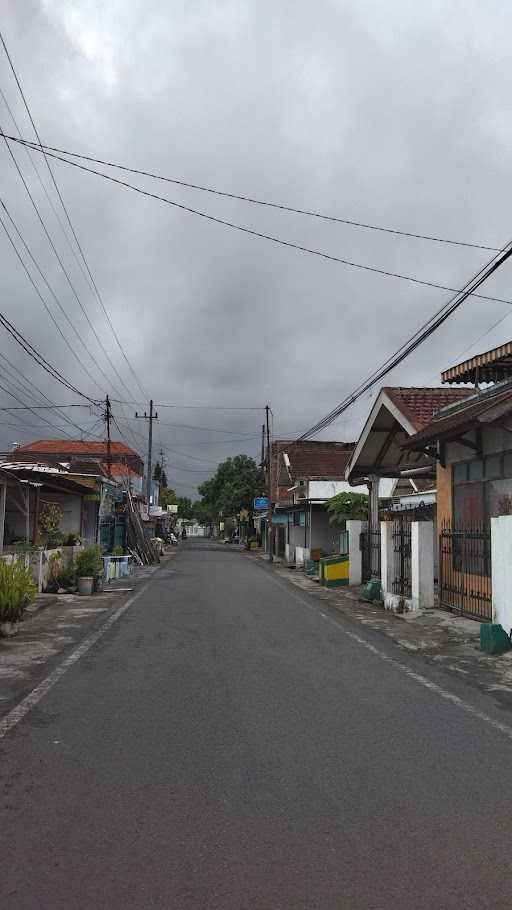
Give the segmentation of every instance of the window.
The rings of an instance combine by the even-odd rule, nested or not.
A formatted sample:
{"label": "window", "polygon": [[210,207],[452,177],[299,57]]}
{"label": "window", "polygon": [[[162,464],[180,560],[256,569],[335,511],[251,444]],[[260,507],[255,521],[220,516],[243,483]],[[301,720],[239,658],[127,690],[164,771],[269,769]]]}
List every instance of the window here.
{"label": "window", "polygon": [[453,528],[460,528],[466,525],[488,523],[491,517],[504,514],[512,514],[512,452],[487,456],[485,459],[475,459],[453,465]]}

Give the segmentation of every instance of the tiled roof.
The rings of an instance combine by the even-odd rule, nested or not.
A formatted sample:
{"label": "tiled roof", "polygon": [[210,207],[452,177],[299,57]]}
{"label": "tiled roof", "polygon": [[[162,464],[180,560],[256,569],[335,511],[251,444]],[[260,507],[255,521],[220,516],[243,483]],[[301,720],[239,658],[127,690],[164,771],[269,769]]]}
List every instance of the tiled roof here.
{"label": "tiled roof", "polygon": [[[134,477],[139,477],[140,475],[130,467],[121,463],[111,463],[111,475],[114,477],[127,477],[125,478]],[[107,465],[103,462],[103,468],[107,471]]]}
{"label": "tiled roof", "polygon": [[480,420],[485,423],[483,419],[487,413],[495,409],[500,416],[512,412],[512,390],[509,383],[507,388],[497,392],[495,387],[486,392],[479,394],[472,390],[471,399],[465,404],[461,402],[460,406],[452,409],[444,414],[439,414],[426,426],[404,443],[403,448],[413,448],[426,445],[434,441],[457,434],[463,434],[478,424]]}
{"label": "tiled roof", "polygon": [[274,454],[285,451],[289,458],[291,474],[294,481],[299,479],[310,480],[319,479],[334,480],[338,479],[343,480],[345,470],[354,448],[354,443],[322,441],[308,441],[278,440],[273,444]]}
{"label": "tiled roof", "polygon": [[432,388],[398,387],[384,387],[382,390],[415,428],[418,432],[430,423],[434,415],[443,408],[474,394],[474,389],[464,389],[436,387]]}
{"label": "tiled roof", "polygon": [[[39,454],[72,455],[82,455],[97,456],[105,459],[107,452],[107,444],[104,440],[96,441],[86,441],[62,439],[50,439],[48,440],[38,440],[34,442],[19,446],[15,450],[16,453],[27,453],[31,452]],[[124,443],[119,441],[111,441],[111,455],[125,455],[139,457],[138,453]]]}

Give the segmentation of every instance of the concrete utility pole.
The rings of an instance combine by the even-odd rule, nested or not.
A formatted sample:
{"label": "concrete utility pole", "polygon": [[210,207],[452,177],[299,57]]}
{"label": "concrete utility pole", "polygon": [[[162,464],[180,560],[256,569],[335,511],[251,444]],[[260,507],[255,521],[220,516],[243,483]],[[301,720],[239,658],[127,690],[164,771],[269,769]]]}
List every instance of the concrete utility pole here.
{"label": "concrete utility pole", "polygon": [[111,454],[111,420],[112,416],[110,399],[107,394],[105,405],[105,419],[107,430],[107,461],[108,477],[111,478],[111,467],[112,463]]}
{"label": "concrete utility pole", "polygon": [[270,408],[268,405],[265,407],[266,419],[267,459],[268,483],[268,500],[267,523],[267,545],[269,562],[273,563],[273,535],[272,512],[273,508],[272,503],[272,457],[271,448],[270,425],[269,416]]}
{"label": "concrete utility pole", "polygon": [[149,416],[145,411],[143,415],[139,415],[136,411],[135,417],[139,419],[144,419],[149,421],[148,448],[147,471],[147,491],[148,515],[150,510],[151,498],[152,470],[152,440],[153,420],[158,420],[158,413],[153,411],[153,400],[150,400]]}

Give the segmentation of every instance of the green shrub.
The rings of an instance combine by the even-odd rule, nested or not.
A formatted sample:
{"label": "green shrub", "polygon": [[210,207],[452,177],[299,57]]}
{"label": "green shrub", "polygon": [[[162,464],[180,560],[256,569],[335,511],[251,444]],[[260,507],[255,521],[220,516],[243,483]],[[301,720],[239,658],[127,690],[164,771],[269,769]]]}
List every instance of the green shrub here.
{"label": "green shrub", "polygon": [[19,620],[25,607],[37,597],[37,587],[28,568],[22,562],[16,562],[9,564],[0,559],[0,622],[15,622]]}
{"label": "green shrub", "polygon": [[80,577],[97,577],[102,574],[103,568],[103,563],[99,546],[89,546],[80,551],[77,555],[76,560],[76,574]]}
{"label": "green shrub", "polygon": [[59,527],[63,517],[63,512],[57,504],[52,502],[43,503],[39,517],[38,525],[39,537],[46,548],[52,548],[56,546],[62,545],[64,537]]}
{"label": "green shrub", "polygon": [[113,548],[112,552],[112,556],[119,557],[124,556],[124,550],[122,546],[118,545],[117,545]]}

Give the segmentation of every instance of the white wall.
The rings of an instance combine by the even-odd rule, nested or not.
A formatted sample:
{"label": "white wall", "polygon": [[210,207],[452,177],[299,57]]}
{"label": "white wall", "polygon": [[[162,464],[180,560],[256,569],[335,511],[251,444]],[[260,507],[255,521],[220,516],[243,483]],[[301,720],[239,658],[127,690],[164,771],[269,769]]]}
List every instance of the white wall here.
{"label": "white wall", "polygon": [[501,516],[491,519],[491,553],[492,575],[492,602],[493,622],[501,624],[507,635],[512,631],[512,602],[510,581],[511,577],[512,555],[512,516]]}
{"label": "white wall", "polygon": [[317,481],[313,480],[308,482],[308,496],[310,499],[327,500],[342,492],[350,492],[368,494],[368,489],[366,485],[354,487],[345,481]]}

